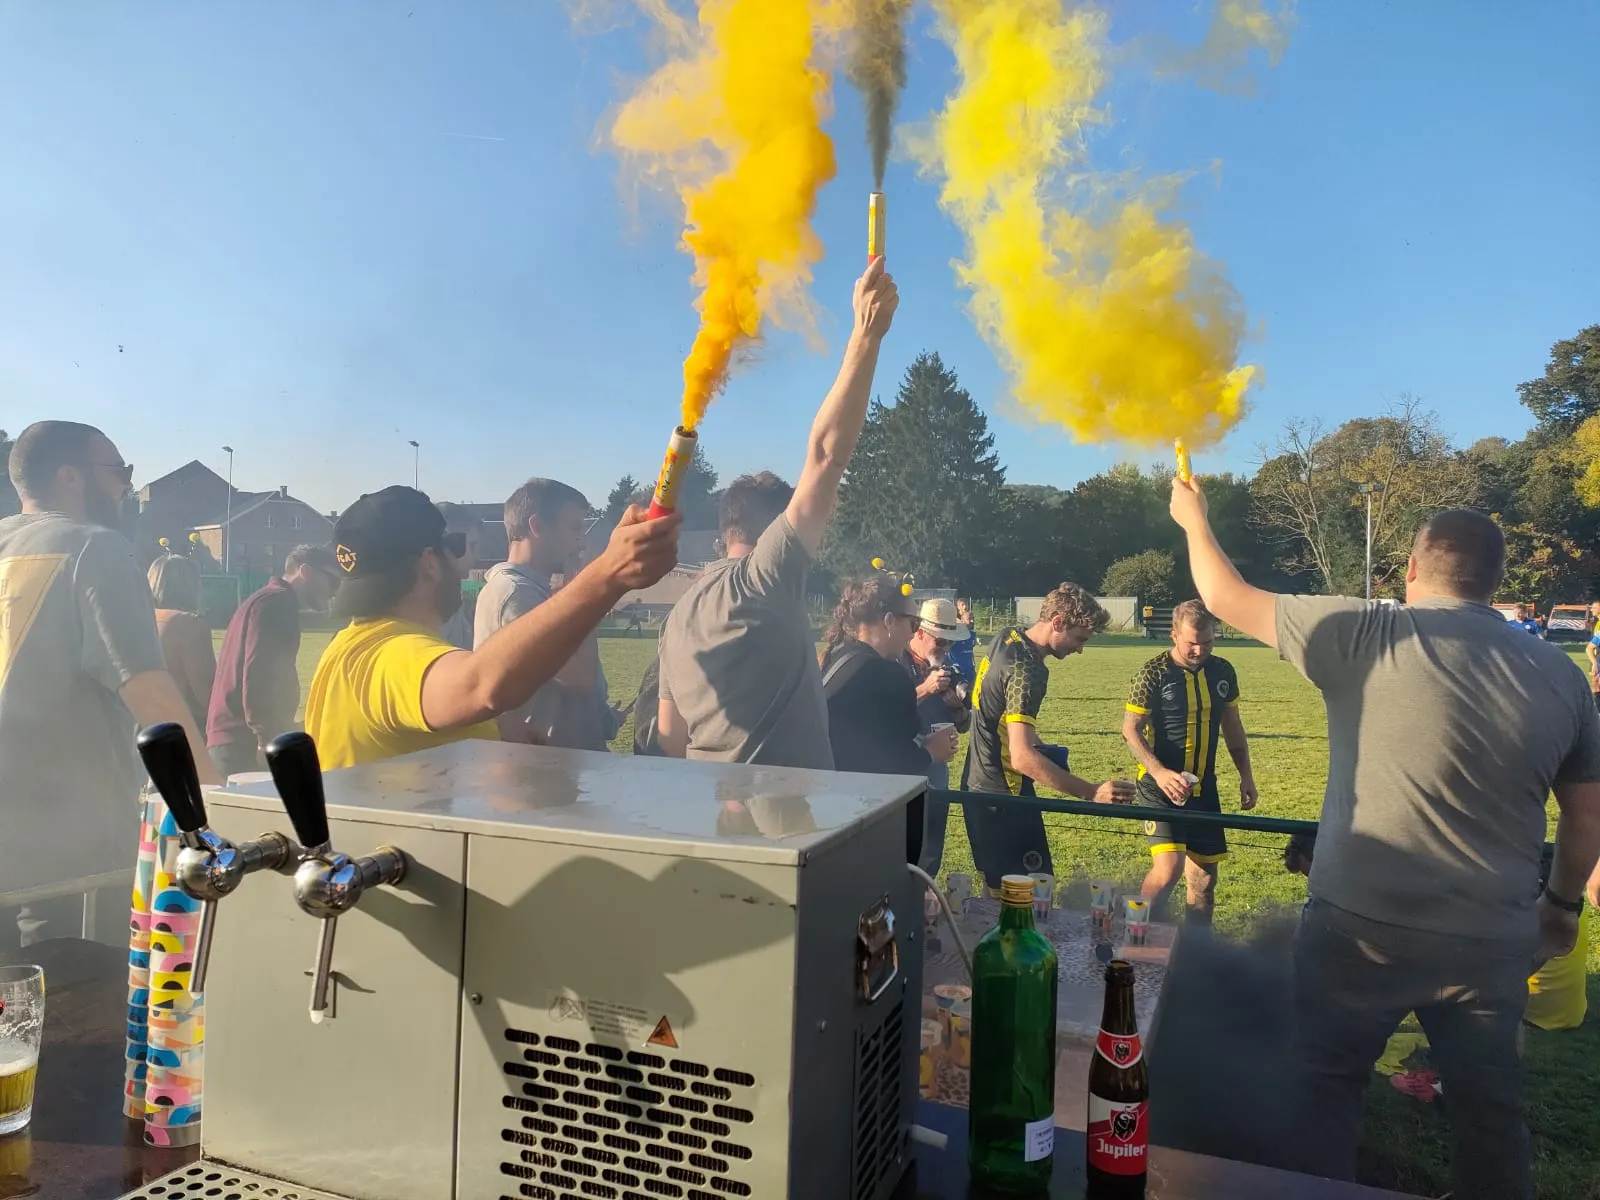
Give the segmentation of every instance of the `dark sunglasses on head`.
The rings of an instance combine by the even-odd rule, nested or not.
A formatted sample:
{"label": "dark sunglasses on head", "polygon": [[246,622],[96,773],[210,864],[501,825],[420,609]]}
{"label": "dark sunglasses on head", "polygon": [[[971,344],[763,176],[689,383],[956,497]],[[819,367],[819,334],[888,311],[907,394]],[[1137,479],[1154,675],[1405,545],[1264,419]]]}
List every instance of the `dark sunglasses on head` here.
{"label": "dark sunglasses on head", "polygon": [[460,532],[447,532],[444,536],[442,544],[446,551],[454,558],[463,558],[467,555],[468,541],[467,534]]}

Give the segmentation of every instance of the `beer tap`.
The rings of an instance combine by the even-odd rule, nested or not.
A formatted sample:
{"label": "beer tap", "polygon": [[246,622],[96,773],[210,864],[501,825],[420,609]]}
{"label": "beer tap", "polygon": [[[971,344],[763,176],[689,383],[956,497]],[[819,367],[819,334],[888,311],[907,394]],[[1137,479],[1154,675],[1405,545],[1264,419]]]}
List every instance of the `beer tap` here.
{"label": "beer tap", "polygon": [[283,834],[271,831],[238,846],[209,829],[192,751],[182,726],[168,721],[143,729],[137,737],[137,748],[149,777],[166,804],[180,832],[182,847],[175,863],[175,877],[182,891],[202,904],[191,974],[191,994],[204,993],[219,901],[234,892],[248,874],[263,870],[276,870],[288,864],[293,846]]}
{"label": "beer tap", "polygon": [[353,908],[367,889],[382,884],[399,884],[410,865],[402,850],[383,845],[368,856],[353,859],[331,847],[319,758],[312,738],[301,731],[280,735],[265,749],[268,767],[303,849],[295,875],[294,896],[301,910],[322,921],[309,1011],[315,1023],[330,1015],[330,986],[337,917]]}

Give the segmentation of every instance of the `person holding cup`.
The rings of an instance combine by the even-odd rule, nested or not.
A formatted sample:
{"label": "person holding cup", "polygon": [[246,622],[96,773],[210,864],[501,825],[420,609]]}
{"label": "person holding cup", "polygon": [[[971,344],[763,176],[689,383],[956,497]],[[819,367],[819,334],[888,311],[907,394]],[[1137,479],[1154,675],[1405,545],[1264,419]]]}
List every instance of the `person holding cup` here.
{"label": "person holding cup", "polygon": [[1185,878],[1188,920],[1210,924],[1219,864],[1228,852],[1225,831],[1217,826],[1179,821],[1181,810],[1221,812],[1216,773],[1218,742],[1224,742],[1240,776],[1240,810],[1249,811],[1258,801],[1247,738],[1238,707],[1239,680],[1232,664],[1212,653],[1217,623],[1199,600],[1189,600],[1173,609],[1170,649],[1144,664],[1134,679],[1124,715],[1123,736],[1138,765],[1136,803],[1158,811],[1144,824],[1153,862],[1141,889],[1158,920],[1165,916],[1169,897],[1180,875]]}
{"label": "person holding cup", "polygon": [[[956,605],[946,599],[929,599],[920,606],[918,628],[901,660],[915,685],[924,738],[951,728],[958,734],[968,731],[971,719],[971,672],[962,673],[954,651],[971,640],[971,628],[959,615]],[[941,863],[949,813],[949,801],[930,799],[926,807],[923,851],[919,865],[931,874],[937,874]],[[950,785],[950,764],[934,761],[927,772],[931,788],[948,791]]]}

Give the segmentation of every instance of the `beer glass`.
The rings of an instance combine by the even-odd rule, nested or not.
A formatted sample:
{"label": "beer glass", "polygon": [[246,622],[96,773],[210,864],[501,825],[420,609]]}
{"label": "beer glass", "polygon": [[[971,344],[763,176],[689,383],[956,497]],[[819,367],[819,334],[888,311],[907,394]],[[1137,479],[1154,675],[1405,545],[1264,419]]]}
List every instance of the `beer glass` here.
{"label": "beer glass", "polygon": [[37,1068],[45,1011],[45,990],[43,970],[37,966],[0,966],[0,1135],[9,1134],[27,1126],[31,1118]]}

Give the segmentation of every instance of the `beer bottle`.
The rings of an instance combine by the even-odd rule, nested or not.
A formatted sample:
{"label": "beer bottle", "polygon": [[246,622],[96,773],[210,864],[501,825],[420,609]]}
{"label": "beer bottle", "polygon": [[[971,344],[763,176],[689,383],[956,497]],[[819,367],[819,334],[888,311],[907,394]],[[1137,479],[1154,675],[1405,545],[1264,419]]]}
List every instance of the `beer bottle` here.
{"label": "beer bottle", "polygon": [[1049,1186],[1054,1142],[1054,1096],[1056,1056],[1057,956],[1049,942],[1034,929],[1032,905],[1033,882],[1027,875],[1007,875],[1002,879],[1000,923],[980,940],[973,952],[973,981],[968,1163],[972,1183],[1000,1193],[1037,1194]]}
{"label": "beer bottle", "polygon": [[1148,1074],[1142,1051],[1134,1004],[1134,971],[1126,961],[1114,960],[1107,965],[1105,975],[1107,986],[1103,1015],[1088,1076],[1087,1163],[1087,1196],[1093,1200],[1119,1200],[1146,1196],[1148,1125]]}

